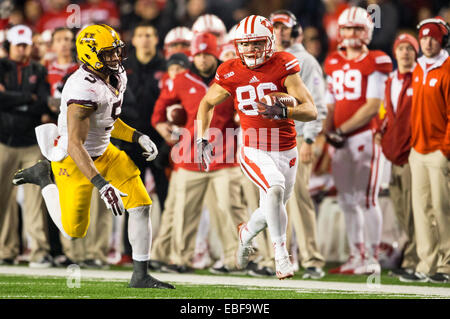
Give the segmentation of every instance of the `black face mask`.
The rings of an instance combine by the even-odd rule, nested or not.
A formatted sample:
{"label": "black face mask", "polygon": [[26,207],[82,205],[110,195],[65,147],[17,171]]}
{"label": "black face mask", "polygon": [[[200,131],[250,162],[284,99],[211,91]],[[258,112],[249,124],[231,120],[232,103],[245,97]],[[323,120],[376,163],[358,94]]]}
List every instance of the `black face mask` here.
{"label": "black face mask", "polygon": [[111,50],[119,50],[118,55],[119,59],[117,69],[114,69],[108,66],[108,62],[105,61],[105,52],[101,52],[98,56],[99,60],[103,65],[103,66],[99,71],[107,75],[118,74],[124,72],[125,70],[123,63],[127,58],[126,53],[126,48],[124,44],[121,45],[121,46],[117,48]]}

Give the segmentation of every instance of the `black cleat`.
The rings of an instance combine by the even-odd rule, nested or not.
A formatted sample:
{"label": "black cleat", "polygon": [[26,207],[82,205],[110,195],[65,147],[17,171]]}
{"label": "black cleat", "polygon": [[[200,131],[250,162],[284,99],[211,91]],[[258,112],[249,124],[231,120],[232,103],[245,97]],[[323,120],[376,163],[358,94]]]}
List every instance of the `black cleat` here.
{"label": "black cleat", "polygon": [[20,185],[28,183],[39,185],[42,188],[48,185],[53,183],[52,178],[51,166],[49,160],[43,159],[45,160],[40,160],[34,165],[30,167],[25,169],[21,169],[15,173],[12,182],[15,185]]}
{"label": "black cleat", "polygon": [[148,288],[169,289],[175,289],[175,287],[168,283],[167,283],[160,281],[148,274],[147,274],[143,277],[137,278],[139,277],[134,274],[136,273],[133,273],[131,280],[129,284],[129,288]]}
{"label": "black cleat", "polygon": [[441,273],[437,273],[429,277],[429,281],[433,283],[448,283],[450,280],[450,276],[449,274]]}

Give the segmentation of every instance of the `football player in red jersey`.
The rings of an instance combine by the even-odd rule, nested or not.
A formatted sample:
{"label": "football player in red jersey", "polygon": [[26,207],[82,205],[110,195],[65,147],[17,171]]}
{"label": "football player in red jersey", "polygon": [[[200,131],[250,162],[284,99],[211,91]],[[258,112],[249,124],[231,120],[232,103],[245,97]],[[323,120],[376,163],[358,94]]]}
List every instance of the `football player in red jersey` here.
{"label": "football player in red jersey", "polygon": [[[249,256],[252,252],[252,240],[263,228],[268,227],[275,252],[275,260],[276,272],[279,279],[292,277],[294,272],[286,247],[286,232],[287,218],[285,205],[292,191],[297,165],[296,133],[293,119],[304,121],[314,120],[318,115],[310,94],[299,76],[299,62],[292,54],[285,52],[274,52],[275,42],[272,23],[262,16],[252,15],[243,19],[236,28],[234,41],[238,58],[229,60],[220,65],[216,72],[215,83],[208,91],[200,103],[197,118],[197,142],[199,159],[203,167],[207,170],[214,153],[208,139],[208,131],[213,113],[213,107],[226,99],[231,95],[234,100],[234,106],[240,117],[243,139],[240,154],[240,163],[243,171],[260,189],[260,206],[252,215],[249,222],[239,226],[240,246],[239,244],[237,266],[242,269],[248,264]],[[279,101],[271,106],[258,102],[269,92],[286,92],[297,99],[298,104],[294,107],[287,107]]]}
{"label": "football player in red jersey", "polygon": [[336,148],[332,162],[332,173],[338,193],[338,202],[345,216],[348,241],[350,246],[350,258],[346,263],[335,269],[330,270],[330,273],[361,274],[380,270],[377,255],[378,246],[381,240],[382,214],[377,200],[383,159],[379,147],[374,140],[375,116],[378,112],[384,96],[385,81],[392,70],[391,58],[381,51],[369,51],[367,47],[371,40],[374,24],[365,9],[358,7],[352,7],[345,10],[339,17],[339,50],[330,54],[327,58],[324,66],[327,77],[328,89],[326,95],[326,102],[329,110],[326,127],[327,141]]}

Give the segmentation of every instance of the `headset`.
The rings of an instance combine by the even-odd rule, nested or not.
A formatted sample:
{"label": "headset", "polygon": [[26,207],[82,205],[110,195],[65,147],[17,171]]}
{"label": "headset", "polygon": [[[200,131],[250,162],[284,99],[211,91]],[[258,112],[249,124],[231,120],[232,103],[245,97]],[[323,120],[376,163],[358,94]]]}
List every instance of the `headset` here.
{"label": "headset", "polygon": [[449,23],[448,23],[443,20],[436,18],[432,18],[421,21],[417,26],[418,31],[423,25],[430,23],[434,23],[439,24],[444,26],[447,32],[447,33],[443,35],[442,42],[442,48],[445,48],[450,47],[450,27]]}
{"label": "headset", "polygon": [[272,13],[271,14],[269,18],[270,21],[272,21],[272,17],[275,15],[282,14],[287,15],[291,18],[294,23],[294,26],[292,27],[291,38],[297,38],[299,35],[299,30],[300,26],[295,16],[291,11],[282,9],[284,10],[278,10]]}

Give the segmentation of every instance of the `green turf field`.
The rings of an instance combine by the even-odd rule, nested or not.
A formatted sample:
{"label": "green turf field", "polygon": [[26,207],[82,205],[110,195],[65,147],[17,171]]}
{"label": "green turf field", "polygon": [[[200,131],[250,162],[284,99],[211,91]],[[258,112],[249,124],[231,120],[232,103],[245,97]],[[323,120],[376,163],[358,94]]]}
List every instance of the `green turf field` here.
{"label": "green turf field", "polygon": [[108,299],[126,298],[130,299],[147,298],[164,299],[168,298],[197,299],[309,299],[344,299],[367,298],[374,299],[394,297],[395,298],[417,298],[417,296],[378,294],[367,294],[335,291],[313,290],[308,291],[303,289],[275,289],[255,287],[238,287],[222,285],[211,285],[206,287],[206,285],[176,284],[176,290],[132,289],[128,288],[126,280],[109,281],[93,280],[84,280],[79,288],[68,288],[64,278],[49,278],[25,276],[0,276],[0,298],[15,299]]}
{"label": "green turf field", "polygon": [[[96,278],[83,278],[78,286],[70,283],[67,278],[60,276],[43,276],[16,274],[2,274],[0,269],[0,299],[145,299],[303,299],[399,299],[450,298],[441,292],[450,292],[450,284],[414,283],[402,283],[396,278],[388,276],[387,271],[383,271],[380,277],[336,275],[326,275],[322,280],[315,282],[301,279],[302,271],[298,272],[293,279],[282,281],[272,280],[276,287],[263,287],[256,284],[258,279],[245,275],[228,275],[227,277],[214,275],[205,270],[195,272],[196,278],[221,278],[220,284],[202,284],[168,281],[176,286],[176,290],[132,289],[127,287],[128,279],[131,274],[131,268],[119,267],[114,267],[110,270],[98,271],[99,276],[117,271],[121,275],[117,278],[102,279]],[[363,288],[368,284],[381,284],[380,288],[369,293],[363,289],[359,292],[339,289],[339,285],[350,284],[357,284]],[[392,285],[399,286],[402,292],[394,293],[382,288]],[[240,279],[245,280],[254,280],[255,284],[239,284]],[[426,287],[427,293],[415,293],[419,287]],[[308,287],[294,287],[294,283],[308,283]],[[435,295],[430,288],[437,288],[440,292]],[[166,274],[153,273],[155,277],[160,278]],[[331,288],[326,289],[320,285],[331,284]],[[16,269],[27,271],[28,267],[24,266]],[[231,279],[237,279],[238,283],[231,283]],[[409,291],[408,286],[416,288]],[[171,277],[177,279],[176,274]],[[292,284],[287,286],[283,283]]]}

